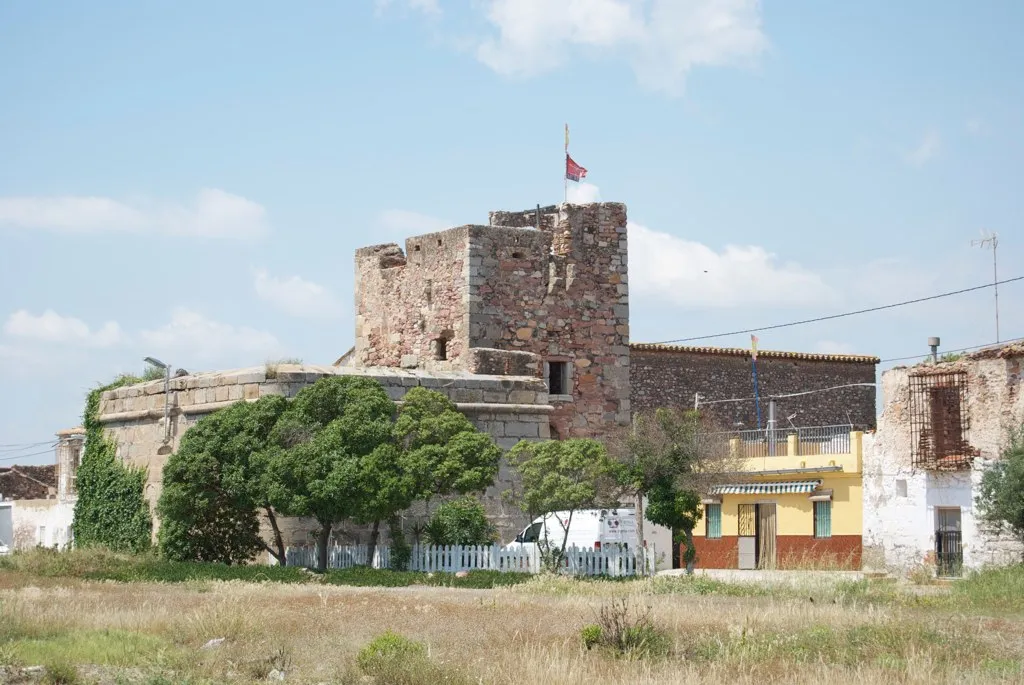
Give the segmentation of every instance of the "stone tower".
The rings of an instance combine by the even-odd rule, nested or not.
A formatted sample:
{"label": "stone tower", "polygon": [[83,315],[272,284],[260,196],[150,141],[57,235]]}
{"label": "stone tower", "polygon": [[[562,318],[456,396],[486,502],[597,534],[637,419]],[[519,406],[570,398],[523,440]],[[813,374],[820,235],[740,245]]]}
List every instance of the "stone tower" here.
{"label": "stone tower", "polygon": [[519,212],[491,212],[488,225],[469,225],[407,239],[405,252],[396,243],[359,249],[356,254],[356,343],[353,362],[358,366],[385,366],[439,370],[459,370],[477,374],[542,376],[548,384],[553,438],[602,436],[617,425],[628,425],[630,416],[629,337],[626,207],[620,203],[596,203],[584,205],[560,205]]}

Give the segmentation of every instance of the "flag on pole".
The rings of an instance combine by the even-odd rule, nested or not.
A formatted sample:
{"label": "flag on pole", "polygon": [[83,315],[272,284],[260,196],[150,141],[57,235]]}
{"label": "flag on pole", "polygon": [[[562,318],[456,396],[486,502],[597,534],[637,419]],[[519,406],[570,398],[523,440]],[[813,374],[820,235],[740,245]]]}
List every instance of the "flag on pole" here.
{"label": "flag on pole", "polygon": [[579,182],[586,177],[587,169],[578,164],[566,152],[566,168],[565,175],[566,179],[571,180],[575,182]]}
{"label": "flag on pole", "polygon": [[752,358],[755,362],[757,358],[757,349],[758,339],[755,335],[751,335],[751,340]]}

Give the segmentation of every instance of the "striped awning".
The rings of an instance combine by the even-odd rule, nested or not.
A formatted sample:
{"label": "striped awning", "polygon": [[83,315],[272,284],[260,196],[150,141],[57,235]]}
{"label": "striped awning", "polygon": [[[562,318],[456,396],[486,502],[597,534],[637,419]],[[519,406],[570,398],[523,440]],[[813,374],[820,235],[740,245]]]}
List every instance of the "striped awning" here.
{"label": "striped awning", "polygon": [[794,494],[809,493],[813,491],[821,484],[821,480],[807,480],[801,481],[737,484],[733,484],[711,487],[711,493],[721,495],[752,494],[756,495],[769,494]]}

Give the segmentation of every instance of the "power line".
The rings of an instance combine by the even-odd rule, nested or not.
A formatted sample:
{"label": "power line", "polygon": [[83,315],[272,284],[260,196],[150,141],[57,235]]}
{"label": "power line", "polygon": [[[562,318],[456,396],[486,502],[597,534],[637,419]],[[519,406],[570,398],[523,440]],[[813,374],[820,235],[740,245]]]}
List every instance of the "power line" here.
{"label": "power line", "polygon": [[[944,351],[943,354],[948,354],[979,349],[995,345],[1002,345],[1011,343],[1024,341],[1024,337],[1020,337],[993,343],[993,342],[967,347]],[[902,357],[883,359],[879,361],[882,363],[920,359],[930,357],[930,353],[919,354]]]}
{"label": "power line", "polygon": [[18,448],[26,448],[37,447],[43,445],[51,444],[54,440],[47,440],[45,441],[30,443],[18,443],[0,444],[0,451],[9,451],[9,449]]}
{"label": "power line", "polygon": [[761,327],[708,335],[661,341],[652,344],[667,344],[687,342],[771,330],[824,321],[873,312],[929,301],[994,287],[1003,284],[1024,280],[1024,276],[1012,278],[972,287],[921,298],[832,315]]}
{"label": "power line", "polygon": [[53,453],[52,449],[46,449],[42,452],[36,452],[30,455],[19,455],[15,457],[5,457],[1,459],[0,458],[0,462],[12,462],[17,459],[27,459],[30,457],[38,457],[41,455],[52,455]]}
{"label": "power line", "polygon": [[821,392],[846,388],[855,387],[876,387],[877,383],[854,383],[852,384],[848,384],[794,393],[775,395],[770,395],[768,399],[776,399],[800,396]]}

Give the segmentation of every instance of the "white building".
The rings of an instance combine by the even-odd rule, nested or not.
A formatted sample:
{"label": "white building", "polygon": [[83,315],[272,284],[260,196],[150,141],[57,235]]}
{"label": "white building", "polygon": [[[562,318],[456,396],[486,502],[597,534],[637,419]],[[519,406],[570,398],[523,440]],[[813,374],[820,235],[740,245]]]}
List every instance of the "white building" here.
{"label": "white building", "polygon": [[[64,548],[73,543],[72,525],[77,494],[76,489],[76,477],[84,445],[85,431],[80,427],[57,432],[56,459],[56,487],[40,482],[39,494],[46,494],[42,497],[13,497],[8,494],[0,504],[0,553],[14,549],[23,549],[38,546]],[[16,476],[18,467],[13,467]],[[0,491],[0,496],[7,494]]]}
{"label": "white building", "polygon": [[1024,345],[1017,344],[981,350],[951,362],[929,363],[891,369],[882,375],[883,410],[875,435],[865,435],[864,460],[864,569],[905,573],[918,569],[944,576],[959,575],[963,570],[1020,562],[1024,548],[1009,535],[999,535],[976,517],[976,502],[983,471],[998,458],[1007,443],[1009,432],[1024,424],[1024,399],[1021,363],[1024,359]]}

